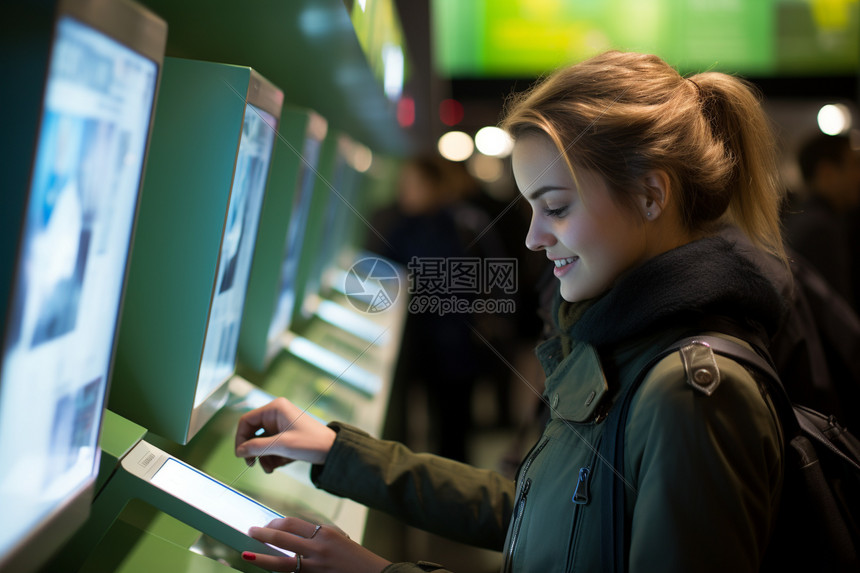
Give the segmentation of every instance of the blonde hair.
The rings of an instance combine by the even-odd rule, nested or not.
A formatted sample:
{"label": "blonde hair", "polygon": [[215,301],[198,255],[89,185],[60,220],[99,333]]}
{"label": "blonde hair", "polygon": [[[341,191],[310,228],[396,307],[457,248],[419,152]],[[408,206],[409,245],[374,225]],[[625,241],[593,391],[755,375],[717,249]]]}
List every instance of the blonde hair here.
{"label": "blonde hair", "polygon": [[528,91],[509,100],[502,126],[515,138],[537,130],[550,136],[573,172],[575,166],[596,171],[606,179],[617,201],[631,206],[635,193],[640,193],[644,174],[655,169],[666,171],[677,194],[683,224],[691,232],[711,233],[723,222],[737,224],[755,244],[786,261],[780,233],[779,212],[784,192],[778,180],[774,140],[757,91],[745,81],[722,73],[706,72],[686,79],[658,56],[610,51],[570,67],[559,70]]}

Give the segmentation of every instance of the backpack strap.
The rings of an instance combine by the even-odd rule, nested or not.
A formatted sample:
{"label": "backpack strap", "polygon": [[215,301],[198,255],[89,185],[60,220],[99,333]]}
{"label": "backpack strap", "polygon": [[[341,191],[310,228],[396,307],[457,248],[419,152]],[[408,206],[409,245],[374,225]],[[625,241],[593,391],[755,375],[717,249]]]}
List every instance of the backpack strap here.
{"label": "backpack strap", "polygon": [[748,369],[761,374],[755,378],[764,382],[776,409],[785,434],[794,435],[800,428],[793,404],[782,384],[779,376],[767,350],[763,346],[752,343],[754,350],[728,339],[713,335],[703,335],[689,338],[681,341],[681,345],[695,341],[706,343],[715,353],[731,359]]}
{"label": "backpack strap", "polygon": [[[809,408],[793,404],[786,392],[778,375],[754,353],[732,341],[716,337],[704,337],[715,352],[730,357],[742,365],[765,375],[755,377],[765,382],[781,424],[784,438],[786,475],[783,488],[784,502],[771,542],[779,538],[774,549],[764,554],[763,570],[784,571],[786,566],[809,571],[860,571],[860,530],[856,506],[844,494],[860,482],[860,442],[831,416],[827,416]],[[809,551],[796,550],[813,543],[822,554],[810,559]]]}
{"label": "backpack strap", "polygon": [[[651,358],[637,374],[632,384],[622,391],[606,420],[601,449],[604,459],[610,462],[614,471],[602,472],[601,485],[603,491],[608,493],[603,506],[603,516],[601,528],[601,551],[602,561],[608,573],[624,573],[627,569],[629,533],[625,517],[625,487],[623,481],[616,477],[616,473],[624,474],[624,443],[626,424],[633,396],[654,366],[664,358],[694,343],[707,345],[716,353],[733,359],[743,365],[754,368],[766,374],[765,378],[771,381],[768,386],[777,408],[780,419],[797,423],[790,400],[781,385],[775,370],[769,361],[757,352],[730,340],[715,335],[703,335],[685,338],[674,343]],[[760,349],[764,356],[768,356],[764,349]]]}
{"label": "backpack strap", "polygon": [[760,350],[764,356],[730,340],[715,336],[700,336],[685,340],[697,340],[707,343],[715,353],[731,358],[742,365],[764,374],[763,380],[767,383],[768,393],[777,409],[777,413],[787,442],[797,435],[802,434],[824,447],[844,461],[856,471],[860,472],[860,465],[853,459],[834,445],[831,439],[822,430],[822,423],[815,423],[820,419],[826,425],[826,417],[812,409],[796,405],[791,400],[784,388],[778,374],[773,366],[765,357],[769,357],[766,351]]}
{"label": "backpack strap", "polygon": [[603,517],[601,521],[601,560],[607,573],[625,573],[627,566],[628,538],[625,515],[625,491],[623,481],[616,477],[616,473],[623,475],[624,467],[624,434],[632,398],[647,375],[657,363],[680,348],[680,344],[674,344],[649,360],[638,372],[632,384],[623,389],[604,422],[605,426],[600,447],[602,460],[611,464],[613,471],[601,472],[600,485],[606,496],[603,503]]}

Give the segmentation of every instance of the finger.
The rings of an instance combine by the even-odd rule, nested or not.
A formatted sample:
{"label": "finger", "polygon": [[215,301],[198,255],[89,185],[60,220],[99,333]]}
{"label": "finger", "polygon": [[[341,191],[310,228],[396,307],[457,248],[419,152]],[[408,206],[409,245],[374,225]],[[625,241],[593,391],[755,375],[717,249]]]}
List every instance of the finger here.
{"label": "finger", "polygon": [[312,523],[296,517],[290,516],[280,518],[276,518],[269,523],[267,527],[295,534],[305,538],[309,538],[317,531],[317,524]]}
{"label": "finger", "polygon": [[242,415],[238,421],[235,439],[235,445],[237,448],[243,443],[254,436],[255,432],[261,427],[263,415],[262,410],[264,407],[252,410]]}
{"label": "finger", "polygon": [[264,543],[268,543],[277,547],[301,554],[309,553],[309,549],[308,540],[301,536],[291,532],[269,527],[251,527],[247,535]]}
{"label": "finger", "polygon": [[236,452],[236,456],[245,458],[263,456],[268,454],[275,455],[275,449],[277,444],[278,436],[271,436],[269,437],[257,437],[249,439],[237,447]]}
{"label": "finger", "polygon": [[246,441],[256,436],[256,432],[261,428],[265,428],[269,434],[274,434],[278,433],[279,423],[279,419],[282,415],[280,410],[285,406],[286,400],[282,398],[276,398],[267,404],[245,413],[241,416],[237,425],[235,440],[235,447],[237,448]]}
{"label": "finger", "polygon": [[332,523],[327,523],[329,524],[325,524],[325,529],[329,529],[334,531],[348,539],[351,539],[347,532],[342,529],[336,525]]}
{"label": "finger", "polygon": [[275,456],[267,455],[259,458],[261,466],[266,473],[271,473],[278,468],[286,465],[294,461],[293,459],[280,456]]}
{"label": "finger", "polygon": [[242,559],[266,570],[280,572],[291,572],[295,571],[298,564],[296,557],[280,557],[264,554],[248,552],[242,552]]}

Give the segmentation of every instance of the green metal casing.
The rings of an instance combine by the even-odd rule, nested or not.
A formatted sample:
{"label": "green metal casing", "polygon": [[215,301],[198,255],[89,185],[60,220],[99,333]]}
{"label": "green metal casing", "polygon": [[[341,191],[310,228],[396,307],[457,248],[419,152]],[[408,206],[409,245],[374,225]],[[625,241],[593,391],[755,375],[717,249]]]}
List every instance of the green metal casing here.
{"label": "green metal casing", "polygon": [[184,445],[226,399],[226,385],[202,405],[211,411],[197,411],[193,407],[210,306],[215,285],[220,251],[247,100],[279,118],[283,95],[251,68],[166,57],[139,215],[109,403],[110,409],[163,437]]}
{"label": "green metal casing", "polygon": [[96,485],[96,493],[101,490],[119,464],[120,460],[146,435],[146,429],[141,426],[122,417],[109,410],[105,410],[103,425],[103,431],[100,437],[100,446],[101,452],[100,467]]}

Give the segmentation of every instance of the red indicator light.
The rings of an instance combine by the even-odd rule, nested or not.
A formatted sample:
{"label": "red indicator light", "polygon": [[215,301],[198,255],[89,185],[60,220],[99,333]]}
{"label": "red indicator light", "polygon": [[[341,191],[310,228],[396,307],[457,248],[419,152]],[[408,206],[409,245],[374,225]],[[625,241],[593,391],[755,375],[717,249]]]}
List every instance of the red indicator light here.
{"label": "red indicator light", "polygon": [[464,116],[464,110],[463,106],[459,101],[452,99],[444,99],[439,106],[439,116],[441,121],[446,125],[453,126],[461,122]]}
{"label": "red indicator light", "polygon": [[398,102],[396,111],[398,124],[402,127],[411,127],[415,122],[415,102],[413,98],[408,96],[403,96]]}

